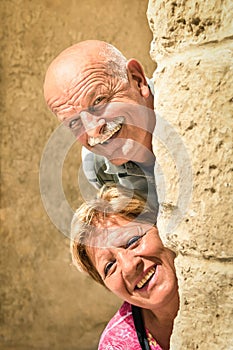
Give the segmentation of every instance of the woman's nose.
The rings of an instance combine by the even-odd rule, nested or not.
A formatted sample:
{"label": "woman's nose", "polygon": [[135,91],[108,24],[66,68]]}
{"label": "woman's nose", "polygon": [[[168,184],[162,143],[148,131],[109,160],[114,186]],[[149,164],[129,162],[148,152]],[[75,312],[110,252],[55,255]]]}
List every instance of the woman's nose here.
{"label": "woman's nose", "polygon": [[106,124],[104,123],[106,123],[104,119],[94,115],[86,111],[84,111],[80,113],[81,119],[85,129],[86,133],[91,137],[97,137],[100,135],[102,127]]}
{"label": "woman's nose", "polygon": [[136,255],[134,251],[130,250],[122,249],[123,250],[119,250],[117,256],[118,263],[119,263],[121,267],[122,273],[125,276],[123,277],[128,277],[130,276],[135,277],[135,272],[140,272],[143,267],[142,260],[142,259],[140,256]]}

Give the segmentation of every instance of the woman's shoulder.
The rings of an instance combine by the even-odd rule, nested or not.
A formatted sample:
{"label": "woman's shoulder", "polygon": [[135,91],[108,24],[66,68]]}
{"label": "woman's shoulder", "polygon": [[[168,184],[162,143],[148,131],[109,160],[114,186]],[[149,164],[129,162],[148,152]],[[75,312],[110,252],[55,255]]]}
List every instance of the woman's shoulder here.
{"label": "woman's shoulder", "polygon": [[102,334],[100,340],[98,350],[131,350],[129,349],[137,350],[141,350],[140,345],[138,341],[133,319],[131,306],[128,302],[124,302],[120,309],[116,313],[113,317],[109,322]]}

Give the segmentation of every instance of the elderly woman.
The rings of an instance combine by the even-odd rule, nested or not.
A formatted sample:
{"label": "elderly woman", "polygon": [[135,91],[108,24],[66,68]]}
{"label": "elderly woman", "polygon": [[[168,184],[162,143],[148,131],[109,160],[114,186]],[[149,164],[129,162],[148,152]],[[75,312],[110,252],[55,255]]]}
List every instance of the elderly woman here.
{"label": "elderly woman", "polygon": [[135,194],[133,196],[125,189],[113,187],[102,189],[99,193],[98,198],[82,205],[74,215],[71,227],[72,238],[71,243],[71,251],[74,264],[80,269],[88,273],[93,279],[107,288],[124,301],[122,306],[110,321],[101,336],[98,350],[135,350],[144,349],[165,350],[169,349],[170,339],[174,320],[177,314],[179,306],[178,288],[174,265],[175,253],[164,246],[159,236],[158,230],[154,222],[154,215],[143,199]]}

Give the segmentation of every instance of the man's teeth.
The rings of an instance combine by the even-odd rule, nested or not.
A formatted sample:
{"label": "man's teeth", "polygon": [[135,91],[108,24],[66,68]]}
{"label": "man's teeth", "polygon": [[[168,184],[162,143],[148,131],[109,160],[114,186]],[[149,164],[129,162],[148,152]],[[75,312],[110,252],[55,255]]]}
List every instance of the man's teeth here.
{"label": "man's teeth", "polygon": [[102,134],[101,137],[89,137],[88,142],[90,146],[94,146],[98,144],[102,144],[111,138],[115,133],[121,129],[121,125],[117,125],[114,129],[112,127],[107,129],[107,131]]}
{"label": "man's teeth", "polygon": [[101,135],[98,137],[89,137],[88,140],[88,144],[93,147],[94,146],[98,144],[102,144],[111,138],[114,134],[120,130],[124,121],[124,117],[118,117],[113,120],[114,121],[108,122],[107,122],[104,128],[102,135]]}
{"label": "man's teeth", "polygon": [[107,134],[107,137],[100,141],[100,144],[102,144],[112,137],[115,133],[121,129],[121,125],[122,124],[118,125],[113,129],[112,130],[109,128],[106,134],[103,135],[106,136]]}
{"label": "man's teeth", "polygon": [[155,267],[151,268],[141,281],[136,285],[139,289],[143,287],[145,284],[152,276],[155,272],[155,268],[153,268]]}

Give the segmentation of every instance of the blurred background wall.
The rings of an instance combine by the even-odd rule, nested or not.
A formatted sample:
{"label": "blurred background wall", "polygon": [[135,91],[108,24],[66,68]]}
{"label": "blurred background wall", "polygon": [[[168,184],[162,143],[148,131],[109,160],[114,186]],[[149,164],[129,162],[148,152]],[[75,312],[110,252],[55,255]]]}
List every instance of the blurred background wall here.
{"label": "blurred background wall", "polygon": [[[148,0],[119,0],[115,1],[103,0],[41,0],[0,0],[1,29],[0,37],[1,59],[1,212],[1,233],[0,260],[1,264],[0,285],[0,349],[9,350],[45,349],[64,350],[93,350],[97,348],[98,338],[106,323],[117,308],[120,302],[105,290],[77,271],[71,265],[68,238],[58,231],[48,217],[42,205],[39,187],[39,167],[44,148],[51,134],[58,124],[56,119],[47,109],[44,102],[42,91],[45,72],[52,59],[61,51],[72,44],[87,39],[99,39],[112,43],[128,57],[135,57],[141,61],[148,76],[152,75],[155,65],[150,58],[149,53],[152,35],[148,26],[146,14]],[[63,170],[63,183],[65,195],[74,210],[82,201],[77,182],[77,170],[80,165],[80,148],[75,144],[65,159]]]}

